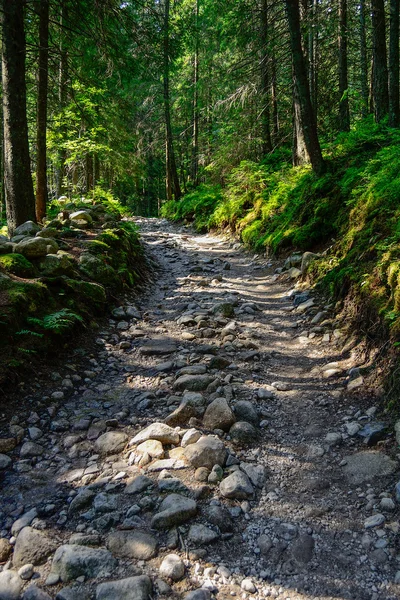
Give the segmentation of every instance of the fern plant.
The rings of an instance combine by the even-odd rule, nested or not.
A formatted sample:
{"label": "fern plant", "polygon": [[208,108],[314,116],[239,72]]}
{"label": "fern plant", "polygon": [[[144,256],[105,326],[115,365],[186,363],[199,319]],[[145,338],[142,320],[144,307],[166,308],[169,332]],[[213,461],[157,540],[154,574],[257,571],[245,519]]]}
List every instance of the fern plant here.
{"label": "fern plant", "polygon": [[46,330],[56,334],[63,334],[78,323],[84,324],[82,316],[66,308],[45,316],[43,319],[32,317],[27,318],[28,323],[38,326]]}

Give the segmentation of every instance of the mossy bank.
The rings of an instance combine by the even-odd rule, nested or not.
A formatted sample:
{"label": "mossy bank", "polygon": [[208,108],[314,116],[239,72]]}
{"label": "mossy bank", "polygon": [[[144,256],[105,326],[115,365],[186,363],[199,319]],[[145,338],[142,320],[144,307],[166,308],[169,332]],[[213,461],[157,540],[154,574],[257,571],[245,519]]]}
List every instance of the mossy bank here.
{"label": "mossy bank", "polygon": [[148,275],[148,267],[137,228],[133,222],[122,218],[116,206],[100,200],[94,202],[70,201],[65,197],[54,203],[49,218],[42,227],[29,221],[17,228],[12,239],[0,236],[0,381],[5,381],[22,370],[28,361],[34,364],[51,350],[62,347],[88,328],[97,328],[97,319],[111,309],[126,290],[134,288]]}

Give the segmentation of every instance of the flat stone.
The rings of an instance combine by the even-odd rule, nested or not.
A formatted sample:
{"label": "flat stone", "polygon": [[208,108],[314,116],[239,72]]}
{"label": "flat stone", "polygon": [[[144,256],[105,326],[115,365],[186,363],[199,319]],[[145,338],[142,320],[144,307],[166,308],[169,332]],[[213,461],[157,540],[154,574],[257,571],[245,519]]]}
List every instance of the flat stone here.
{"label": "flat stone", "polygon": [[146,342],[140,347],[139,352],[143,355],[149,356],[154,355],[165,355],[174,353],[177,349],[176,344],[171,342],[165,341],[149,341],[151,342]]}
{"label": "flat stone", "polygon": [[235,471],[223,480],[220,485],[220,491],[223,496],[227,498],[234,499],[246,499],[254,494],[254,489],[249,479],[246,474],[240,471]]}
{"label": "flat stone", "polygon": [[157,555],[157,540],[151,535],[138,531],[115,531],[108,536],[107,547],[114,555],[126,558],[133,558],[139,560],[149,560]]}
{"label": "flat stone", "polygon": [[364,523],[364,527],[365,529],[369,529],[380,526],[385,522],[385,518],[384,515],[380,514],[376,514],[367,518]]}
{"label": "flat stone", "polygon": [[0,600],[19,600],[23,582],[15,572],[10,570],[5,570],[0,573]]}
{"label": "flat stone", "polygon": [[27,563],[38,565],[44,563],[49,555],[55,550],[57,543],[43,532],[28,526],[23,528],[18,535],[15,545],[13,559],[13,563],[16,568],[20,567]]}
{"label": "flat stone", "polygon": [[183,375],[176,380],[174,384],[174,389],[180,391],[188,390],[191,391],[202,391],[206,390],[209,385],[215,381],[215,377],[208,375]]}
{"label": "flat stone", "polygon": [[194,524],[189,528],[188,538],[193,544],[198,545],[205,545],[214,542],[219,539],[220,536],[213,530],[201,524]]}
{"label": "flat stone", "polygon": [[62,545],[57,549],[52,562],[51,570],[51,574],[56,575],[64,582],[68,582],[82,576],[89,578],[102,577],[109,577],[111,573],[115,568],[117,563],[109,551],[104,549],[94,549],[87,547],[76,545]]}
{"label": "flat stone", "polygon": [[129,443],[130,446],[134,445],[138,445],[148,440],[155,440],[160,442],[163,444],[167,444],[178,445],[180,440],[179,435],[173,428],[169,426],[164,423],[157,422],[153,423],[137,434]]}
{"label": "flat stone", "polygon": [[117,581],[103,583],[97,586],[96,591],[96,600],[150,600],[152,596],[152,583],[150,578],[145,575],[132,577]]}
{"label": "flat stone", "polygon": [[217,464],[224,467],[227,456],[227,451],[222,441],[212,436],[203,436],[194,444],[189,445],[185,449],[185,456],[191,465],[196,468],[201,467],[205,467],[210,470]]}
{"label": "flat stone", "polygon": [[125,433],[116,431],[110,431],[103,434],[95,441],[94,446],[96,452],[101,455],[104,456],[115,454],[117,454],[122,451],[125,447],[128,440],[128,436]]}
{"label": "flat stone", "polygon": [[150,526],[155,529],[168,529],[174,526],[179,525],[187,521],[197,514],[197,505],[195,501],[178,494],[170,494],[161,503],[159,512],[154,515]]}
{"label": "flat stone", "polygon": [[174,581],[178,581],[184,577],[185,571],[185,567],[183,562],[179,556],[175,554],[168,554],[163,560],[160,566],[159,572],[161,576]]}
{"label": "flat stone", "polygon": [[224,431],[228,431],[235,421],[235,416],[226,399],[221,397],[216,399],[210,403],[205,412],[203,419],[203,423],[206,428],[211,430],[220,429]]}
{"label": "flat stone", "polygon": [[133,481],[128,484],[123,493],[130,494],[135,494],[140,493],[146,490],[146,489],[154,484],[153,480],[143,475],[138,475]]}
{"label": "flat stone", "polygon": [[13,523],[11,530],[12,536],[17,536],[20,531],[25,527],[31,524],[33,520],[37,517],[37,512],[36,508],[32,508],[32,509],[26,512]]}
{"label": "flat stone", "polygon": [[344,473],[350,483],[358,485],[365,482],[373,480],[377,477],[381,477],[389,475],[396,471],[397,467],[397,463],[381,452],[375,451],[365,451],[346,456],[345,459],[347,464],[343,468]]}
{"label": "flat stone", "polygon": [[187,469],[189,466],[186,461],[176,458],[165,459],[156,461],[150,465],[147,469],[150,472],[154,472],[166,470],[176,470]]}

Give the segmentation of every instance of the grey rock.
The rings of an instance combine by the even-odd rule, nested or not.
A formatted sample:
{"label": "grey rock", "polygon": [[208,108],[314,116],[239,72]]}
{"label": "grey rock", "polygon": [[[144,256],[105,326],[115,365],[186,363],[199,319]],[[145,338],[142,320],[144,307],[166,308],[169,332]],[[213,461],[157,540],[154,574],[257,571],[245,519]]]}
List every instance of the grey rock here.
{"label": "grey rock", "polygon": [[31,221],[27,221],[19,226],[14,230],[14,236],[21,235],[30,236],[34,236],[37,232],[41,231],[41,229],[35,222]]}
{"label": "grey rock", "polygon": [[223,443],[218,439],[212,436],[202,436],[197,442],[186,447],[184,452],[187,459],[192,466],[196,468],[201,467],[205,467],[211,470],[215,464],[222,466],[224,466],[227,456],[227,451]]}
{"label": "grey rock", "polygon": [[164,499],[160,506],[160,511],[154,515],[150,526],[155,529],[168,529],[176,525],[180,525],[196,515],[197,511],[197,505],[195,501],[178,494],[171,494]]}
{"label": "grey rock", "polygon": [[44,452],[44,447],[34,442],[25,442],[22,446],[20,450],[20,457],[23,458],[28,458],[41,456]]}
{"label": "grey rock", "polygon": [[358,431],[358,435],[363,438],[364,442],[367,446],[372,446],[376,444],[387,436],[388,429],[385,423],[379,422],[372,422],[366,424],[363,428]]}
{"label": "grey rock", "polygon": [[235,404],[234,409],[235,414],[238,421],[245,421],[250,423],[255,426],[258,426],[259,422],[259,417],[257,412],[253,404],[249,401],[242,400],[244,401],[239,401]]}
{"label": "grey rock", "polygon": [[184,600],[211,600],[211,593],[208,589],[202,588],[192,591],[185,595]]}
{"label": "grey rock", "polygon": [[185,571],[185,567],[183,562],[179,556],[175,554],[168,554],[163,560],[160,566],[159,572],[161,576],[170,579],[174,581],[178,581],[184,577]]}
{"label": "grey rock", "polygon": [[34,573],[34,567],[32,564],[28,563],[19,568],[18,573],[19,577],[23,580],[26,581],[31,579]]}
{"label": "grey rock", "polygon": [[235,421],[235,416],[228,404],[227,400],[224,398],[216,398],[206,409],[203,419],[203,423],[206,428],[211,430],[220,429],[224,431],[228,431]]}
{"label": "grey rock", "polygon": [[381,452],[373,451],[363,451],[345,457],[346,463],[347,463],[343,468],[344,473],[350,483],[358,485],[365,482],[370,481],[378,477],[386,476],[392,474],[397,468],[397,463]]}
{"label": "grey rock", "polygon": [[152,582],[148,576],[143,575],[141,576],[131,577],[117,581],[103,583],[97,586],[96,591],[96,600],[150,600],[152,595]]}
{"label": "grey rock", "polygon": [[140,432],[130,441],[129,445],[138,445],[150,439],[159,441],[163,444],[171,444],[175,445],[179,444],[179,434],[172,428],[164,423],[158,423],[153,423]]}
{"label": "grey rock", "polygon": [[72,500],[69,506],[69,510],[70,514],[74,514],[78,512],[82,509],[85,508],[91,504],[95,494],[93,491],[87,488],[82,488],[79,492]]}
{"label": "grey rock", "polygon": [[301,273],[303,274],[307,271],[308,267],[311,263],[313,261],[320,257],[318,256],[320,255],[310,252],[305,252],[302,256],[301,261],[301,265],[300,270],[301,268]]}
{"label": "grey rock", "polygon": [[364,523],[364,527],[365,529],[369,529],[380,526],[385,522],[385,518],[384,515],[380,514],[376,514],[367,518]]}
{"label": "grey rock", "polygon": [[240,468],[249,478],[252,484],[256,487],[263,488],[266,478],[266,470],[263,465],[247,463],[241,463]]}
{"label": "grey rock", "polygon": [[198,545],[205,545],[214,542],[219,539],[219,535],[213,530],[201,524],[194,524],[189,528],[188,538],[193,544]]}
{"label": "grey rock", "polygon": [[271,549],[273,545],[271,538],[267,535],[264,535],[264,534],[259,537],[257,541],[257,545],[260,550],[260,553],[265,556],[268,554]]}
{"label": "grey rock", "polygon": [[54,551],[57,545],[55,541],[48,536],[43,532],[28,526],[22,529],[18,535],[14,550],[13,561],[14,567],[20,567],[26,563],[30,563],[34,565],[38,565],[44,563],[49,555]]}
{"label": "grey rock", "polygon": [[196,392],[197,391],[202,391],[206,390],[209,385],[215,381],[215,377],[208,375],[183,375],[176,380],[174,384],[174,389],[180,391],[188,390]]}
{"label": "grey rock", "polygon": [[116,495],[112,495],[102,492],[95,496],[93,503],[94,510],[98,513],[109,513],[116,510],[118,507],[118,499]]}
{"label": "grey rock", "polygon": [[245,578],[241,583],[241,589],[246,592],[253,594],[257,591],[255,586],[252,580],[248,578]]}
{"label": "grey rock", "polygon": [[142,492],[148,488],[154,485],[153,480],[143,475],[138,475],[133,481],[129,483],[125,489],[124,493],[133,495]]}
{"label": "grey rock", "polygon": [[170,478],[162,479],[158,482],[158,489],[161,493],[164,492],[172,493],[173,492],[177,492],[184,493],[189,491],[189,490],[180,479],[173,477]]}
{"label": "grey rock", "polygon": [[32,509],[26,512],[13,523],[11,530],[12,536],[17,536],[20,531],[25,527],[31,524],[33,520],[37,517],[37,512],[36,508],[32,508]]}
{"label": "grey rock", "polygon": [[85,587],[73,585],[74,586],[69,586],[62,589],[58,592],[56,596],[56,600],[91,600],[92,596],[89,590],[85,585]]}
{"label": "grey rock", "polygon": [[0,600],[19,600],[22,587],[22,581],[17,574],[13,571],[9,570],[5,570],[0,573]]}
{"label": "grey rock", "polygon": [[140,347],[139,352],[143,355],[149,356],[154,355],[164,355],[171,354],[175,352],[177,348],[175,343],[161,340],[157,341],[144,342],[142,346]]}
{"label": "grey rock", "polygon": [[114,555],[129,558],[133,558],[139,560],[149,560],[157,555],[157,540],[151,535],[137,531],[115,531],[108,536],[107,547]]}
{"label": "grey rock", "polygon": [[221,506],[215,505],[211,505],[206,508],[205,512],[205,516],[208,522],[218,527],[222,533],[229,533],[233,531],[234,525],[229,512],[226,508]]}
{"label": "grey rock", "polygon": [[192,428],[185,432],[185,433],[182,438],[181,443],[181,447],[185,447],[192,444],[196,443],[200,438],[201,436],[201,432],[196,429]]}
{"label": "grey rock", "polygon": [[229,431],[229,434],[233,442],[239,445],[245,445],[254,443],[257,438],[257,431],[254,426],[249,423],[245,421],[238,421],[233,425]]}
{"label": "grey rock", "polygon": [[399,504],[400,502],[400,481],[396,483],[395,490],[395,494],[396,500]]}
{"label": "grey rock", "polygon": [[52,253],[56,254],[59,248],[57,244],[54,239],[47,239],[39,237],[33,238],[25,238],[16,244],[14,248],[15,253],[21,254],[27,258],[34,258],[43,257],[48,254]]}
{"label": "grey rock", "polygon": [[0,471],[3,470],[7,469],[11,465],[12,461],[12,459],[8,456],[4,454],[0,454]]}
{"label": "grey rock", "polygon": [[35,585],[31,585],[25,592],[22,597],[22,600],[52,600],[50,595],[48,594],[43,590],[39,588]]}
{"label": "grey rock", "polygon": [[113,454],[117,454],[123,450],[128,440],[128,437],[125,433],[116,431],[110,431],[101,435],[95,442],[94,447],[97,453],[101,455],[105,456]]}
{"label": "grey rock", "polygon": [[292,556],[298,563],[305,564],[309,563],[312,559],[315,545],[315,542],[312,536],[307,534],[301,534],[293,543],[291,548],[291,552]]}
{"label": "grey rock", "polygon": [[220,491],[223,496],[227,498],[234,499],[246,499],[254,494],[254,489],[249,479],[246,474],[240,471],[235,471],[222,481],[220,485]]}
{"label": "grey rock", "polygon": [[164,459],[156,461],[148,467],[148,471],[153,472],[161,471],[166,470],[179,470],[188,468],[188,464],[183,460],[175,458],[170,458],[168,459]]}
{"label": "grey rock", "polygon": [[68,582],[82,576],[89,578],[100,577],[109,577],[111,573],[116,566],[116,561],[108,550],[102,549],[94,549],[77,545],[62,545],[57,550],[52,561],[51,574],[58,575],[63,582]]}

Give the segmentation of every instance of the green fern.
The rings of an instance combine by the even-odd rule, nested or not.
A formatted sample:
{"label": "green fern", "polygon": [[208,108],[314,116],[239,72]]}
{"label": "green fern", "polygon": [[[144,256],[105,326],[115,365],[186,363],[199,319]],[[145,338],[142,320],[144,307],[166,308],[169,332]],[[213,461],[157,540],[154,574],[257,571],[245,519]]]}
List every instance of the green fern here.
{"label": "green fern", "polygon": [[31,324],[36,325],[48,331],[50,331],[56,334],[60,334],[64,333],[73,327],[77,322],[84,324],[83,317],[69,309],[61,309],[60,311],[47,315],[42,319],[30,317],[26,320]]}
{"label": "green fern", "polygon": [[15,335],[30,335],[30,336],[42,338],[43,336],[43,334],[26,329],[22,329],[22,330],[16,332]]}

